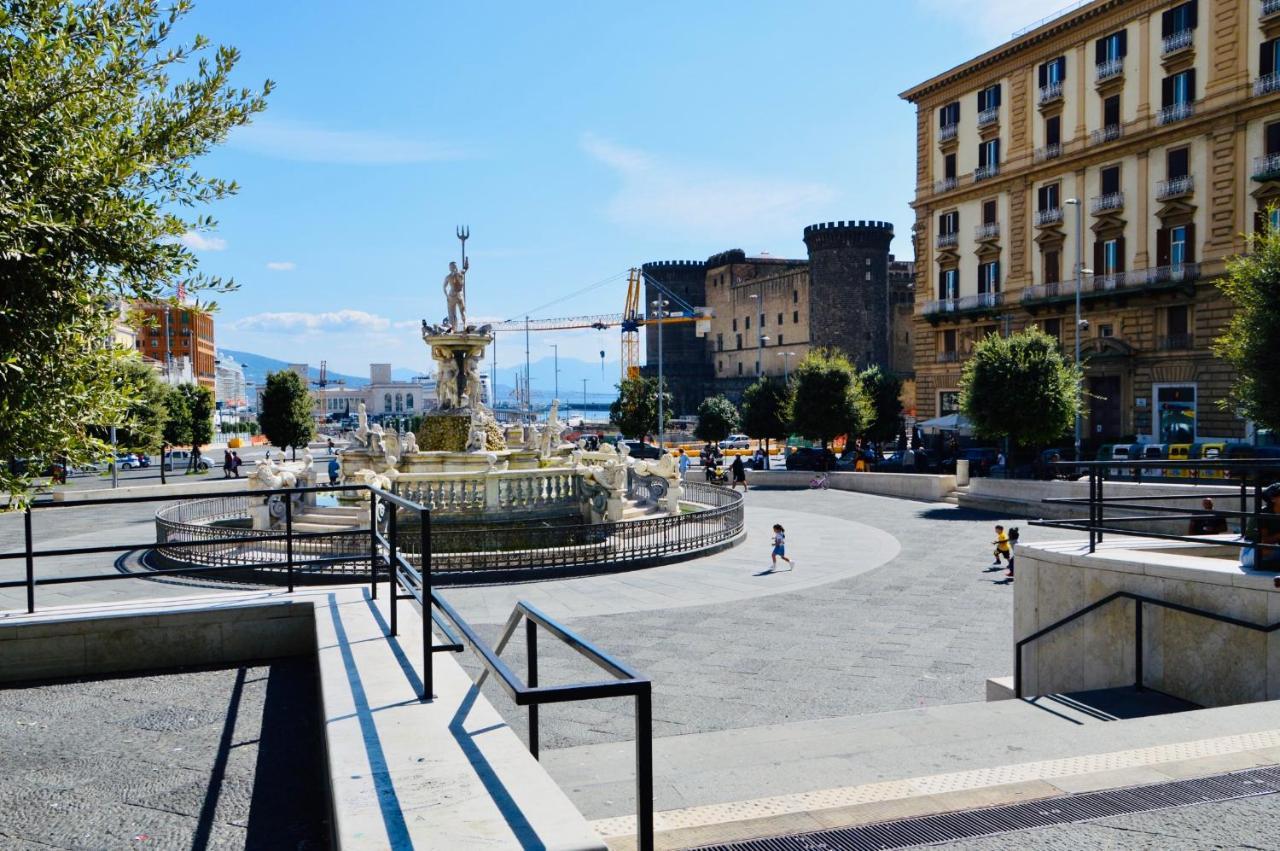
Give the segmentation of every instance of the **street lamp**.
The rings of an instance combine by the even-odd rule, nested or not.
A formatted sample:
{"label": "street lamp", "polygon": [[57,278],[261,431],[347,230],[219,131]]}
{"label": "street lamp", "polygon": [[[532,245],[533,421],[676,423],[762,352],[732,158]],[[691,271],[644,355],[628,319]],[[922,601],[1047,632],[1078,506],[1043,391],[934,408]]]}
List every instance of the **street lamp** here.
{"label": "street lamp", "polygon": [[663,448],[664,444],[663,375],[663,329],[665,314],[665,309],[670,303],[662,298],[651,302],[651,306],[658,310],[658,386],[657,390],[658,436],[659,449]]}
{"label": "street lamp", "polygon": [[[1081,344],[1080,335],[1085,326],[1081,314],[1081,297],[1083,276],[1087,270],[1084,267],[1084,252],[1083,205],[1080,198],[1065,199],[1064,204],[1076,207],[1076,238],[1077,256],[1075,282],[1075,311],[1074,356],[1075,365],[1080,369],[1081,355]],[[1081,461],[1082,431],[1082,394],[1083,372],[1079,371],[1077,376],[1076,389],[1076,410],[1074,435],[1075,451],[1075,461]]]}
{"label": "street lamp", "polygon": [[554,394],[553,399],[559,399],[558,380],[558,376],[560,371],[558,365],[558,344],[552,343],[550,345],[554,351]]}
{"label": "street lamp", "polygon": [[762,354],[763,342],[766,338],[762,335],[763,301],[762,294],[754,294],[748,294],[748,297],[754,301],[753,310],[757,325],[757,335],[758,339],[757,354],[756,373],[757,377],[762,374]]}
{"label": "street lamp", "polygon": [[784,386],[788,383],[789,377],[789,359],[796,356],[796,352],[781,352],[780,355],[784,361]]}
{"label": "street lamp", "polygon": [[759,340],[757,367],[757,375],[761,376],[765,373],[763,362],[763,347],[767,347],[770,337],[766,335],[760,335]]}
{"label": "street lamp", "polygon": [[587,388],[588,378],[582,378],[583,388],[583,421],[585,422],[587,407]]}

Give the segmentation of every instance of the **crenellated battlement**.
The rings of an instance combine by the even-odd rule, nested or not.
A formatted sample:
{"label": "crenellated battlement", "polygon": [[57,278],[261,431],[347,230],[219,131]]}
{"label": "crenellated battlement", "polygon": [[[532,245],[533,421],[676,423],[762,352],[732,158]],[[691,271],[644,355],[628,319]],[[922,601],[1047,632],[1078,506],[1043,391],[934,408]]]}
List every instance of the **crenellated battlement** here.
{"label": "crenellated battlement", "polygon": [[650,261],[642,264],[642,269],[646,271],[653,269],[676,268],[705,268],[706,264],[702,261],[692,260],[666,260],[664,261]]}

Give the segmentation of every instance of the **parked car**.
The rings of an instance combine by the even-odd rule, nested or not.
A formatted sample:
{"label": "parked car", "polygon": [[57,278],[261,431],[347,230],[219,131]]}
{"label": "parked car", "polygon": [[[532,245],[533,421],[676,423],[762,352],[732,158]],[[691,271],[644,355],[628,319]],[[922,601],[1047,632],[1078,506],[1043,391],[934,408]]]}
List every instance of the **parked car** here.
{"label": "parked car", "polygon": [[646,443],[638,440],[627,440],[618,442],[624,444],[628,447],[630,456],[633,458],[646,460],[653,459],[659,459],[662,455],[662,450],[655,445]]}
{"label": "parked car", "polygon": [[949,458],[939,464],[939,471],[945,474],[954,474],[956,470],[956,460],[968,460],[970,477],[985,477],[991,475],[992,468],[996,466],[1000,453],[997,448],[981,447],[969,447],[960,449],[957,458]]}
{"label": "parked car", "polygon": [[126,453],[119,453],[116,458],[118,466],[123,469],[135,469],[149,467],[151,462],[149,456],[144,454]]}
{"label": "parked car", "polygon": [[[910,473],[920,473],[933,472],[938,469],[938,462],[931,457],[926,450],[900,450],[894,452],[886,459],[875,464],[875,472]],[[912,453],[910,461],[906,458],[909,451]]]}
{"label": "parked car", "polygon": [[[172,450],[166,454],[164,466],[165,470],[184,469],[190,465],[191,452],[186,450]],[[198,470],[206,471],[211,469],[211,464],[207,457],[201,455],[196,464]]]}
{"label": "parked car", "polygon": [[786,456],[785,465],[787,470],[807,470],[823,472],[835,469],[837,464],[837,458],[831,450],[818,447],[797,447]]}
{"label": "parked car", "polygon": [[1049,480],[1057,478],[1072,479],[1077,478],[1080,474],[1080,468],[1055,466],[1054,456],[1057,456],[1057,463],[1076,461],[1074,447],[1046,448],[1040,452],[1033,463],[1033,474],[1036,479]]}
{"label": "parked car", "polygon": [[748,436],[744,434],[731,434],[724,440],[719,441],[719,447],[722,449],[750,449],[750,440]]}

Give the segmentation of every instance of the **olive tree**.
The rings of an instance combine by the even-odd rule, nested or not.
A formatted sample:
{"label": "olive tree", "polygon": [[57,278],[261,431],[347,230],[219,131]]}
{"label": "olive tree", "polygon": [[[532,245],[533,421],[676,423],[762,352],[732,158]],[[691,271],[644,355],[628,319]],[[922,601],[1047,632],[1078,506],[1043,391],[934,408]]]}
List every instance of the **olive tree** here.
{"label": "olive tree", "polygon": [[1227,276],[1219,281],[1218,286],[1235,305],[1235,310],[1223,334],[1214,342],[1214,352],[1234,368],[1235,384],[1223,405],[1264,427],[1280,431],[1280,370],[1276,362],[1280,347],[1280,231],[1269,225],[1264,230],[1250,237],[1249,254],[1229,259]]}
{"label": "olive tree", "polygon": [[[623,436],[640,439],[650,432],[657,430],[659,384],[656,378],[639,376],[622,380],[617,386],[619,394],[609,408],[610,421],[618,427]],[[672,394],[663,387],[663,431],[671,418]]]}

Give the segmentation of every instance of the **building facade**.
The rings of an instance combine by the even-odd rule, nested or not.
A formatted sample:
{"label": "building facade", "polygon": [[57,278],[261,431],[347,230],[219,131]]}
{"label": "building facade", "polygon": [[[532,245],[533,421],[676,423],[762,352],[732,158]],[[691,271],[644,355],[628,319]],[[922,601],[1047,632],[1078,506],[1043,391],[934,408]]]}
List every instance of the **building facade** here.
{"label": "building facade", "polygon": [[248,390],[243,367],[233,358],[221,351],[215,361],[215,399],[218,407],[223,410],[238,410],[248,406]]}
{"label": "building facade", "polygon": [[[692,412],[702,400],[713,393],[711,384],[713,377],[706,353],[706,345],[694,322],[663,323],[660,347],[657,326],[647,324],[645,338],[645,367],[642,371],[645,376],[656,377],[660,348],[663,361],[663,377],[672,394],[675,411]],[[669,293],[673,293],[691,307],[698,308],[706,305],[706,263],[699,261],[661,261],[642,264],[645,280],[645,312],[650,315],[658,312],[654,305],[659,299],[672,301],[653,284],[655,280]],[[672,304],[665,309],[678,312],[678,304]]]}
{"label": "building facade", "polygon": [[187,305],[163,303],[139,303],[134,306],[133,316],[138,317],[136,345],[137,350],[145,359],[166,364],[179,361],[184,357],[190,360],[194,381],[212,390],[216,389],[216,358],[213,317],[206,312],[195,310]]}
{"label": "building facade", "polygon": [[[1094,0],[903,93],[917,108],[915,367],[918,417],[925,418],[955,411],[962,367],[978,338],[1037,324],[1072,354],[1078,332],[1086,371],[1086,439],[1097,443],[1130,438],[1164,443],[1244,436],[1246,424],[1219,405],[1232,384],[1232,371],[1209,350],[1233,311],[1216,286],[1228,258],[1246,250],[1245,233],[1255,228],[1280,190],[1280,5],[1270,0]],[[1079,266],[1083,324],[1075,322],[1076,273]]]}
{"label": "building facade", "polygon": [[[645,264],[645,272],[701,278],[703,300],[691,305],[708,308],[709,320],[700,336],[687,326],[676,363],[670,347],[674,325],[663,328],[663,370],[681,413],[692,413],[703,398],[721,392],[735,399],[761,374],[783,379],[813,347],[836,347],[860,367],[879,363],[905,378],[910,378],[914,267],[910,262],[896,261],[889,252],[894,230],[888,222],[845,222],[820,223],[804,229],[807,258],[749,256],[739,248],[721,252],[704,261],[673,261]],[[655,328],[646,327],[647,374],[656,375],[657,348]]]}

